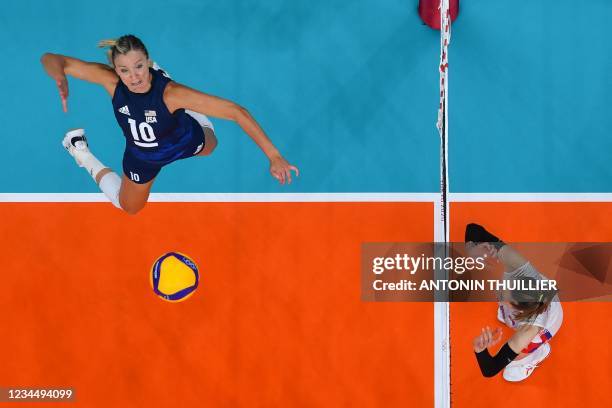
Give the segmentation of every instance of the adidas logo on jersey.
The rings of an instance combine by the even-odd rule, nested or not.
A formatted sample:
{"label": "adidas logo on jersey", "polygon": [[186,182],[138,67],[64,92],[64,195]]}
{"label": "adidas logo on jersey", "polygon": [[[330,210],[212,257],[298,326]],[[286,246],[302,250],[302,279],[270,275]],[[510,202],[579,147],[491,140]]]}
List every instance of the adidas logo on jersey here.
{"label": "adidas logo on jersey", "polygon": [[127,105],[124,106],[118,109],[119,112],[124,114],[130,116],[130,113]]}

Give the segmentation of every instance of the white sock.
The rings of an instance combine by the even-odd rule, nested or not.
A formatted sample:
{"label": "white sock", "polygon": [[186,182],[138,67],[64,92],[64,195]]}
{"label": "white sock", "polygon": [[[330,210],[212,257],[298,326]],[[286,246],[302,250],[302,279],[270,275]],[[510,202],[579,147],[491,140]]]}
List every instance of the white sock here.
{"label": "white sock", "polygon": [[102,177],[99,183],[99,187],[105,195],[117,208],[122,209],[119,201],[119,195],[121,184],[121,178],[117,174],[113,172],[109,172]]}
{"label": "white sock", "polygon": [[75,157],[80,166],[85,168],[95,181],[97,175],[102,169],[107,168],[89,151],[80,151],[76,150],[75,153]]}

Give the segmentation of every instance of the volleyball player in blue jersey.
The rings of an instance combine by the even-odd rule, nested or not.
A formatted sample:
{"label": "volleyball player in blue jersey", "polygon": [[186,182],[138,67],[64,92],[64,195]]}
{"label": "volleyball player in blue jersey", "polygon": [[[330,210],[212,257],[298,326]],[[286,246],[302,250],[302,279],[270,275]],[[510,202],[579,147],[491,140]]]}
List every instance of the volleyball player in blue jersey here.
{"label": "volleyball player in blue jersey", "polygon": [[66,75],[71,76],[101,85],[111,96],[115,117],[126,138],[126,147],[123,159],[123,174],[122,178],[101,163],[90,151],[82,128],[68,131],[62,144],[75,159],[78,165],[86,169],[113,204],[131,214],[135,214],[146,205],[153,181],[163,166],[180,159],[211,154],[217,144],[213,126],[205,115],[236,121],[270,159],[270,172],[281,184],[290,183],[292,170],[298,175],[298,169],[285,160],[247,110],[233,102],[203,93],[172,81],[166,73],[150,61],[148,52],[141,40],[132,35],[125,35],[116,40],[100,41],[100,47],[110,47],[109,56],[112,68],[103,64],[87,62],[61,55],[48,53],[44,54],[41,61],[47,73],[56,81],[64,111],[67,111],[68,85]]}

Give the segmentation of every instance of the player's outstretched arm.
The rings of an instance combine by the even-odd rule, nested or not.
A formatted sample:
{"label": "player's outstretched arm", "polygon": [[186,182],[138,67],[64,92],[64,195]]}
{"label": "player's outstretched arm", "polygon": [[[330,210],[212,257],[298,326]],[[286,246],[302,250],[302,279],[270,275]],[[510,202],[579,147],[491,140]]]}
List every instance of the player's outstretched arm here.
{"label": "player's outstretched arm", "polygon": [[170,112],[183,108],[191,110],[214,117],[235,121],[253,140],[257,144],[270,160],[270,173],[282,184],[291,183],[291,171],[295,171],[296,175],[300,175],[297,167],[290,164],[285,160],[259,125],[246,109],[229,100],[206,94],[180,84],[170,82],[166,88],[164,95],[164,100]]}
{"label": "player's outstretched arm", "polygon": [[503,346],[495,356],[491,356],[487,348],[494,345],[501,341],[502,331],[499,327],[492,331],[488,326],[486,328],[482,328],[480,335],[473,339],[472,345],[475,353],[476,358],[482,374],[486,377],[493,377],[498,373],[515,358],[518,355],[509,347],[507,343]]}
{"label": "player's outstretched arm", "polygon": [[66,74],[76,78],[102,85],[112,97],[116,85],[119,79],[114,71],[108,66],[103,64],[87,62],[74,58],[58,54],[46,53],[41,58],[41,62],[45,70],[50,77],[54,79],[58,88],[62,102],[63,110],[67,112],[68,84]]}

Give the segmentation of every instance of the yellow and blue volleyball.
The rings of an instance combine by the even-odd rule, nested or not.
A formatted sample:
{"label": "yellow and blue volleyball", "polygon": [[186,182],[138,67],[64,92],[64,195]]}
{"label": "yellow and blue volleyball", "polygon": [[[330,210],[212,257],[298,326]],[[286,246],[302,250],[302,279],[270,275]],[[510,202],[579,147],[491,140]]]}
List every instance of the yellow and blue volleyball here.
{"label": "yellow and blue volleyball", "polygon": [[169,252],[158,258],[152,266],[150,279],[153,290],[158,296],[167,301],[172,302],[179,302],[184,300],[191,296],[198,286],[199,280],[199,275],[197,266],[194,261],[187,256],[177,252]]}

